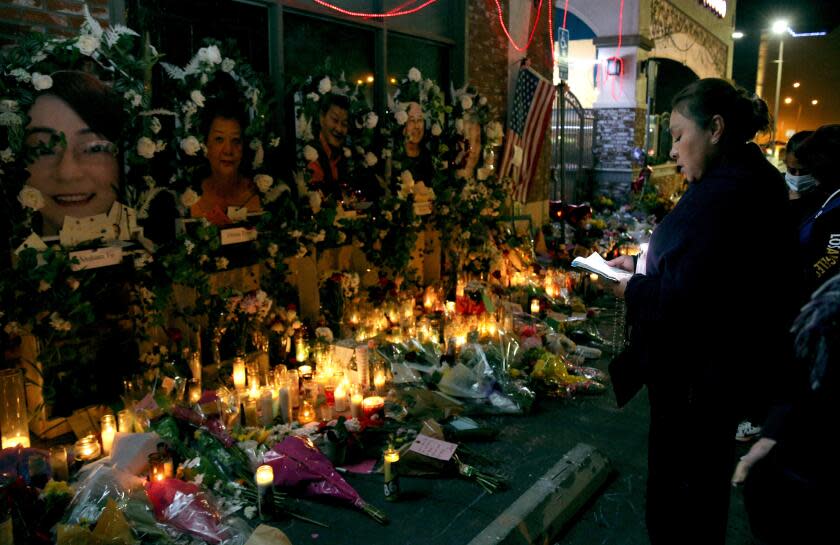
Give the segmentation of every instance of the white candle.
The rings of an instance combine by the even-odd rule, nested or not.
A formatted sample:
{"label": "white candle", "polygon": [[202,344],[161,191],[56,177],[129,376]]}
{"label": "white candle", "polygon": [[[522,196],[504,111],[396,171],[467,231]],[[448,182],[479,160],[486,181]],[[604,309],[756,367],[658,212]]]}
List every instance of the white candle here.
{"label": "white candle", "polygon": [[30,439],[28,435],[25,436],[23,435],[8,437],[4,435],[2,437],[2,449],[13,447],[20,445],[24,448],[29,448],[31,444]]}
{"label": "white candle", "polygon": [[336,413],[341,413],[347,411],[347,396],[344,384],[340,384],[334,391],[334,409]]}
{"label": "white candle", "polygon": [[191,354],[190,359],[189,367],[192,375],[192,378],[196,379],[201,380],[202,376],[202,370],[201,357],[198,352]]}
{"label": "white candle", "polygon": [[540,310],[540,303],[538,299],[532,299],[530,303],[530,308],[531,314],[539,314]]}
{"label": "white candle", "polygon": [[260,397],[260,421],[263,426],[269,427],[273,419],[272,416],[272,395],[271,390],[267,388],[263,388]]}
{"label": "white candle", "polygon": [[282,416],[283,423],[290,424],[292,420],[292,405],[290,392],[288,384],[281,386],[278,393],[280,409],[280,413]]}
{"label": "white candle", "polygon": [[68,459],[67,450],[64,446],[59,446],[50,448],[50,463],[52,471],[52,476],[55,481],[67,481],[69,478]]}
{"label": "white candle", "polygon": [[374,386],[377,392],[381,393],[385,383],[385,375],[381,372],[377,372],[374,377]]}
{"label": "white candle", "polygon": [[193,404],[198,403],[201,398],[202,394],[202,387],[200,379],[193,378],[189,380],[188,395],[189,401]]}
{"label": "white candle", "polygon": [[367,387],[369,383],[369,354],[367,345],[360,345],[355,348],[355,355],[357,370],[357,382],[362,385],[363,389]]}
{"label": "white candle", "polygon": [[245,403],[245,420],[246,426],[257,426],[258,422],[257,415],[257,399],[253,398],[249,398]]}
{"label": "white candle", "polygon": [[233,364],[233,380],[236,390],[244,390],[246,383],[246,368],[245,364],[244,359],[240,357],[235,357]]}
{"label": "white candle", "polygon": [[118,431],[121,433],[133,433],[133,415],[131,411],[127,409],[125,409],[118,412],[117,416],[118,424]]}
{"label": "white candle", "polygon": [[255,480],[258,491],[258,509],[261,518],[263,514],[263,509],[262,504],[265,500],[266,492],[273,486],[274,480],[274,474],[272,466],[268,465],[262,465],[257,468],[255,475]]}
{"label": "white candle", "polygon": [[106,414],[101,417],[101,427],[102,449],[105,456],[109,456],[111,452],[116,431],[116,424],[114,414]]}
{"label": "white candle", "polygon": [[363,398],[362,394],[358,393],[354,393],[351,397],[351,416],[354,418],[360,418],[362,415],[362,408]]}

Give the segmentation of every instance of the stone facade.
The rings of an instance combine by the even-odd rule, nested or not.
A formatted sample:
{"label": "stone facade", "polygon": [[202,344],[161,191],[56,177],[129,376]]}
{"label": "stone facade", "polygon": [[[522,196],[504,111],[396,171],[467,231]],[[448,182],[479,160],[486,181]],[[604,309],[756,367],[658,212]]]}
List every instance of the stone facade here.
{"label": "stone facade", "polygon": [[91,13],[101,24],[107,25],[109,20],[109,0],[5,0],[0,7],[0,44],[16,42],[20,36],[32,33],[43,33],[59,36],[68,36],[75,35],[83,19],[83,6],[87,3]]}
{"label": "stone facade", "polygon": [[650,38],[655,40],[678,33],[683,33],[688,35],[707,51],[718,74],[722,76],[727,74],[727,64],[729,53],[727,45],[678,8],[665,0],[652,0],[650,8],[651,17],[650,26]]}

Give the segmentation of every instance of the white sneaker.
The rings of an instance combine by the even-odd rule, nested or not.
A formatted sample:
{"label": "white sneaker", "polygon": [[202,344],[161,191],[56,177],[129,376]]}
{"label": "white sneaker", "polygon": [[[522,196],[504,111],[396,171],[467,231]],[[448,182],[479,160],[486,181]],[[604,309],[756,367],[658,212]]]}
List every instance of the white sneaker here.
{"label": "white sneaker", "polygon": [[738,426],[735,438],[737,441],[746,442],[750,441],[755,438],[760,434],[762,429],[761,426],[754,426],[750,421],[743,421]]}

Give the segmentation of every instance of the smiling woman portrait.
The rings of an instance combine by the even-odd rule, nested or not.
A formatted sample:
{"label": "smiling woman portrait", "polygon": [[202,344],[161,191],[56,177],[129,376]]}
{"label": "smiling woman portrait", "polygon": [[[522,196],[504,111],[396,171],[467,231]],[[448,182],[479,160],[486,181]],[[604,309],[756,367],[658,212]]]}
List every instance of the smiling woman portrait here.
{"label": "smiling woman portrait", "polygon": [[[689,183],[686,193],[653,232],[646,258],[646,272],[616,284],[615,293],[626,300],[629,348],[610,365],[615,390],[633,393],[646,384],[650,403],[650,416],[646,518],[651,544],[724,544],[726,533],[736,427],[741,418],[765,409],[776,395],[789,360],[788,332],[795,310],[795,288],[779,283],[781,279],[794,278],[795,232],[789,217],[787,190],[780,173],[766,160],[758,146],[750,141],[771,122],[765,102],[724,80],[710,78],[696,81],[681,91],[673,99],[670,126],[673,141],[671,156]],[[633,257],[623,256],[609,263],[634,273]],[[758,270],[772,259],[773,271]]]}
{"label": "smiling woman portrait", "polygon": [[232,208],[246,208],[248,213],[262,212],[259,191],[253,181],[241,172],[245,148],[246,150],[244,131],[247,124],[245,115],[236,103],[221,99],[213,103],[207,105],[202,132],[205,136],[206,156],[209,167],[209,175],[201,181],[201,199],[191,207],[190,213],[191,217],[206,217],[214,224],[224,224],[233,222],[229,217]]}
{"label": "smiling woman portrait", "polygon": [[39,210],[41,219],[41,235],[58,235],[66,217],[80,218],[108,212],[116,199],[120,180],[119,160],[116,143],[121,130],[122,114],[120,99],[106,85],[90,74],[72,71],[63,71],[52,74],[53,86],[38,96],[29,111],[30,122],[27,126],[25,143],[29,153],[27,169],[30,175],[26,184],[39,190],[43,196],[44,206]]}

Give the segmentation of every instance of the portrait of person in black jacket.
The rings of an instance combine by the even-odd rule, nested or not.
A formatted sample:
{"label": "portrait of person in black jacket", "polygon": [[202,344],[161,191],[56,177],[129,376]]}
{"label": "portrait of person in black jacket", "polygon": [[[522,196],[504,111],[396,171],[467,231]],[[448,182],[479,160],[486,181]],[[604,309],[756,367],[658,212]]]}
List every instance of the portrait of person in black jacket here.
{"label": "portrait of person in black jacket", "polygon": [[[644,385],[650,400],[650,416],[646,520],[652,544],[721,544],[725,541],[734,455],[734,435],[739,419],[759,406],[768,407],[779,391],[773,381],[784,375],[786,334],[795,311],[794,290],[780,285],[780,279],[793,279],[795,260],[774,259],[773,271],[765,270],[766,256],[794,255],[795,233],[789,214],[787,189],[781,175],[764,157],[758,146],[750,142],[758,132],[768,129],[770,119],[766,102],[722,79],[708,78],[691,83],[673,98],[670,125],[673,142],[670,155],[689,184],[686,193],[653,232],[645,259],[646,270],[615,285],[615,294],[625,299],[630,350],[610,366],[618,400],[625,401]],[[632,256],[620,256],[609,263],[634,273]]]}

